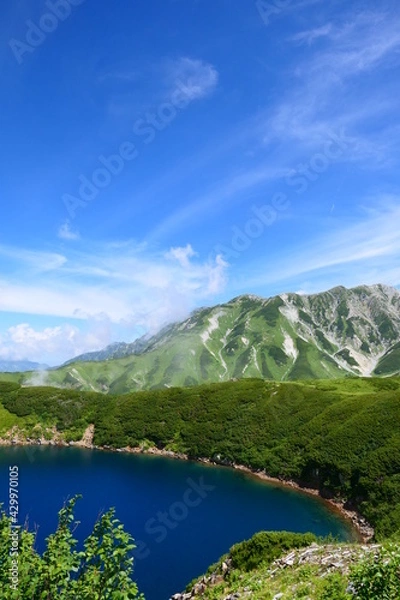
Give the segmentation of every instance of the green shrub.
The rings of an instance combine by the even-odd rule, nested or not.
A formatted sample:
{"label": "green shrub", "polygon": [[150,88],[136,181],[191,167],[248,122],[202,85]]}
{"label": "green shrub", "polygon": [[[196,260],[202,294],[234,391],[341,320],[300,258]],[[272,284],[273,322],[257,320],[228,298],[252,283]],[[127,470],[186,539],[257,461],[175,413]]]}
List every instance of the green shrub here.
{"label": "green shrub", "polygon": [[295,548],[306,547],[317,541],[317,537],[312,533],[301,534],[286,532],[267,532],[263,531],[256,534],[249,540],[236,544],[231,548],[230,553],[233,568],[245,571],[250,571],[255,569],[262,563],[270,564],[286,552]]}
{"label": "green shrub", "polygon": [[383,547],[375,554],[370,555],[365,558],[353,568],[350,577],[354,591],[354,597],[358,600],[399,600],[400,596],[400,546],[396,545],[388,545],[387,547]]}

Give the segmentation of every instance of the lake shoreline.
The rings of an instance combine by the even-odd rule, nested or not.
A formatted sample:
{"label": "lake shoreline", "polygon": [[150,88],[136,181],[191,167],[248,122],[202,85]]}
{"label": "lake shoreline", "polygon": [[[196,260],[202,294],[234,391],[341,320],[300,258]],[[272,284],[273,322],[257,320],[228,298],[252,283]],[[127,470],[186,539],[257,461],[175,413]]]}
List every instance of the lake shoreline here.
{"label": "lake shoreline", "polygon": [[269,475],[265,472],[256,470],[246,466],[234,463],[227,463],[215,461],[207,458],[195,457],[191,457],[183,453],[175,452],[169,450],[154,448],[141,448],[143,447],[132,448],[128,447],[119,449],[92,446],[93,449],[105,450],[116,452],[124,452],[134,454],[143,454],[196,462],[205,465],[230,468],[244,473],[247,475],[284,489],[290,489],[311,496],[316,497],[325,504],[328,509],[343,518],[355,533],[357,538],[357,542],[364,543],[370,542],[374,535],[374,529],[365,519],[361,514],[356,511],[346,509],[344,501],[325,498],[321,495],[318,489],[304,486],[300,483],[293,480],[280,479]]}
{"label": "lake shoreline", "polygon": [[42,437],[34,440],[22,437],[19,432],[14,428],[6,434],[6,437],[0,438],[0,446],[35,446],[74,447],[86,449],[156,456],[200,463],[204,465],[228,467],[271,484],[287,489],[291,489],[304,494],[316,497],[325,504],[328,509],[341,517],[349,525],[356,536],[358,542],[367,543],[371,540],[374,534],[374,529],[357,511],[346,509],[344,501],[324,498],[318,489],[304,486],[299,481],[280,479],[269,475],[264,471],[256,470],[246,466],[230,462],[218,461],[200,457],[191,457],[184,453],[153,447],[142,446],[134,447],[114,448],[110,446],[98,446],[93,443],[94,435],[94,425],[90,425],[85,431],[81,440],[76,442],[66,442],[55,428],[52,430],[53,436],[49,439]]}

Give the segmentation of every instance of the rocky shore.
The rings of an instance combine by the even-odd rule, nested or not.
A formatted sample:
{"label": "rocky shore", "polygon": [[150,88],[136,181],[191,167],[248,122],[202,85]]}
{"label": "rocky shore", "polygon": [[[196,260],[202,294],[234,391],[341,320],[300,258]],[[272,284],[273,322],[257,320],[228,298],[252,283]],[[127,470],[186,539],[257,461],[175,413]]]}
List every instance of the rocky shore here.
{"label": "rocky shore", "polygon": [[0,439],[0,446],[16,445],[21,446],[45,446],[76,447],[108,451],[160,456],[182,460],[195,460],[204,464],[214,466],[226,466],[243,472],[249,475],[275,485],[294,489],[299,492],[317,497],[326,504],[328,508],[341,516],[350,524],[357,535],[358,541],[365,543],[369,542],[374,536],[374,529],[358,512],[347,509],[345,501],[334,499],[326,499],[322,497],[317,489],[304,487],[300,482],[275,478],[260,470],[256,470],[221,459],[217,457],[213,460],[205,458],[190,458],[187,454],[145,445],[134,447],[114,448],[110,446],[98,446],[93,443],[95,427],[92,423],[86,429],[81,440],[66,442],[62,435],[55,427],[44,430],[38,425],[38,437],[25,437],[15,426]]}
{"label": "rocky shore", "polygon": [[240,470],[265,481],[286,487],[289,487],[303,493],[317,497],[323,502],[332,510],[338,513],[348,521],[349,521],[357,533],[361,542],[366,543],[370,541],[374,535],[374,530],[370,524],[356,511],[348,509],[344,500],[323,498],[318,490],[314,488],[310,488],[303,486],[299,483],[291,480],[282,480],[268,476],[265,472],[259,471],[254,471],[247,467],[240,465],[232,465],[235,469]]}

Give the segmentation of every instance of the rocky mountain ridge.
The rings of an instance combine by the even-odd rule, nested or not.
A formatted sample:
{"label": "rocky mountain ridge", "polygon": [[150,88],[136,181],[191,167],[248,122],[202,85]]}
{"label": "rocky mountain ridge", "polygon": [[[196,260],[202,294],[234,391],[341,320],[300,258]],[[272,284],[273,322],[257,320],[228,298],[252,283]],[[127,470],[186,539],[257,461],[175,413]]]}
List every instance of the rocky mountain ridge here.
{"label": "rocky mountain ridge", "polygon": [[139,339],[131,344],[115,344],[101,352],[78,357],[60,368],[48,373],[48,384],[118,393],[141,389],[194,385],[199,383],[247,377],[259,377],[278,381],[315,378],[326,379],[348,376],[387,376],[400,373],[400,292],[394,288],[378,284],[347,289],[340,286],[322,293],[307,295],[288,293],[265,299],[254,296],[240,296],[224,304],[197,310],[181,323],[171,324],[154,336]]}

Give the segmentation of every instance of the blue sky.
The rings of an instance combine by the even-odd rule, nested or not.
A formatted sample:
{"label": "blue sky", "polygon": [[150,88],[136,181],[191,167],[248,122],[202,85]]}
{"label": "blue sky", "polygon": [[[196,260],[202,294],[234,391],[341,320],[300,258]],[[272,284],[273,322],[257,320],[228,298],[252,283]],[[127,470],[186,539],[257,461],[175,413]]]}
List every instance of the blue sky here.
{"label": "blue sky", "polygon": [[1,7],[0,44],[1,85],[0,96],[0,175],[2,216],[0,227],[0,358],[38,360],[54,365],[76,354],[157,330],[165,322],[179,319],[198,306],[211,305],[245,293],[267,296],[289,291],[313,293],[338,285],[382,283],[400,286],[400,182],[399,167],[400,125],[400,8],[397,2],[298,0],[146,0],[106,2],[102,0],[20,0]]}

